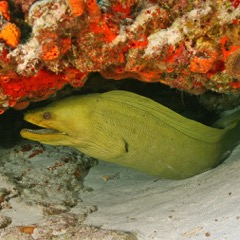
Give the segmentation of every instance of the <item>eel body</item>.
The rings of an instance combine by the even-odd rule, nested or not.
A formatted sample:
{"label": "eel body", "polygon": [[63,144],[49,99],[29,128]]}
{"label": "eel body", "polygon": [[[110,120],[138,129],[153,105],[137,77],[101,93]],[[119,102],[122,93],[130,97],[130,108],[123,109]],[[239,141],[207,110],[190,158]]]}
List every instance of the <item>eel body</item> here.
{"label": "eel body", "polygon": [[239,132],[240,128],[239,124],[240,114],[239,112],[229,121],[229,125],[224,121],[220,121],[215,126],[224,128],[209,127],[195,121],[186,118],[180,115],[152,100],[133,93],[118,90],[99,94],[91,94],[66,98],[53,103],[46,107],[30,111],[24,115],[25,120],[43,128],[39,130],[22,129],[21,132],[22,137],[48,144],[55,145],[65,145],[74,147],[84,153],[97,159],[115,163],[129,167],[146,173],[152,175],[172,179],[181,179],[190,177],[215,167],[221,162],[223,157],[230,149],[234,147],[239,140],[240,136]]}

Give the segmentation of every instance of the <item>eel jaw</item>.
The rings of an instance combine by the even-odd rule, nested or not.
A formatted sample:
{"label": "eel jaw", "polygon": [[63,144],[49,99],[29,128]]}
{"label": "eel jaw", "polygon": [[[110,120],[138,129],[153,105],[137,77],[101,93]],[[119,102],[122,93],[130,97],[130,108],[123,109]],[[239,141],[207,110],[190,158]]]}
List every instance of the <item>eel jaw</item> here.
{"label": "eel jaw", "polygon": [[23,129],[20,131],[20,135],[24,138],[35,141],[52,145],[61,145],[59,144],[65,145],[69,142],[69,138],[71,138],[68,133],[63,132],[49,126],[41,121],[41,115],[40,113],[31,111],[33,112],[26,113],[24,116],[24,120],[31,124],[31,125],[36,127],[30,127],[32,126]]}
{"label": "eel jaw", "polygon": [[44,128],[40,129],[23,129],[20,131],[27,132],[35,134],[41,134],[39,135],[44,134],[44,135],[47,134],[52,134],[50,135],[55,134],[61,134],[66,135],[66,133],[61,132],[57,130],[48,128]]}
{"label": "eel jaw", "polygon": [[58,131],[54,129],[45,128],[39,129],[25,129],[27,128],[20,130],[20,135],[24,138],[31,140],[36,141],[53,145],[57,145],[56,144],[64,139],[69,135],[65,133]]}

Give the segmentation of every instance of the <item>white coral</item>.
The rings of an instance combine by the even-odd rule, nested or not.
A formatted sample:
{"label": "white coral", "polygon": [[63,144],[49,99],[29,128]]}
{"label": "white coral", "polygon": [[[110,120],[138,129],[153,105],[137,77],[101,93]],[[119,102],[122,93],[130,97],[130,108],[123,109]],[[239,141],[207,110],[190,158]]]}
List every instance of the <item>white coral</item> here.
{"label": "white coral", "polygon": [[27,43],[23,45],[23,44],[18,45],[18,47],[8,54],[8,59],[14,58],[16,62],[17,60],[17,65],[16,72],[21,75],[30,76],[37,72],[38,71],[37,66],[40,61],[39,56],[39,46],[38,42],[35,38],[31,38]]}
{"label": "white coral", "polygon": [[[173,25],[166,29],[161,29],[155,33],[151,34],[148,38],[149,44],[145,51],[144,57],[150,57],[161,52],[162,47],[167,44],[170,45],[175,45],[179,43],[185,36],[191,34],[194,28],[195,29],[197,28],[192,26],[196,26],[200,21],[200,19],[209,14],[211,14],[212,9],[211,5],[211,1],[207,1],[202,7],[198,9],[194,9],[181,17],[177,18],[172,24]],[[196,36],[196,32],[194,35]],[[203,31],[202,29],[201,32]]]}

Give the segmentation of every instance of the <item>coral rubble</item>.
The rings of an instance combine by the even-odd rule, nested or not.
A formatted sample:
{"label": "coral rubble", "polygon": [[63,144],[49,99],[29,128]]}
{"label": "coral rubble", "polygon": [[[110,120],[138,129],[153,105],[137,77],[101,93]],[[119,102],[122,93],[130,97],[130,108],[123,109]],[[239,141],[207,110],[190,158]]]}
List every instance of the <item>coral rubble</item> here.
{"label": "coral rubble", "polygon": [[[20,110],[31,101],[38,101],[47,98],[68,84],[77,87],[83,86],[90,72],[100,72],[104,77],[119,80],[125,78],[133,78],[147,82],[161,82],[170,86],[196,94],[200,94],[208,90],[229,93],[240,91],[240,76],[239,69],[240,47],[240,0],[195,0],[191,1],[183,0],[179,1],[171,0],[100,0],[12,0],[6,1],[0,0],[0,67],[0,95],[1,113],[10,106]],[[31,27],[31,31],[25,31]]]}

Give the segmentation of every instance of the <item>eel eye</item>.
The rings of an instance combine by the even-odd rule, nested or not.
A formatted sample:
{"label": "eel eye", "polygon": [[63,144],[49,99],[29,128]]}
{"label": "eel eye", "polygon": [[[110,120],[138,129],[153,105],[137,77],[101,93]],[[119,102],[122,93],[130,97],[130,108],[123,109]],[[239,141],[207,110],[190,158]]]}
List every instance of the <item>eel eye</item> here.
{"label": "eel eye", "polygon": [[51,118],[51,114],[48,112],[46,112],[43,114],[43,118],[47,120]]}

